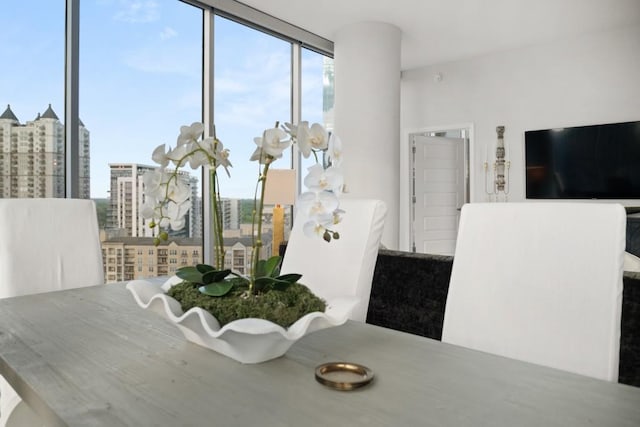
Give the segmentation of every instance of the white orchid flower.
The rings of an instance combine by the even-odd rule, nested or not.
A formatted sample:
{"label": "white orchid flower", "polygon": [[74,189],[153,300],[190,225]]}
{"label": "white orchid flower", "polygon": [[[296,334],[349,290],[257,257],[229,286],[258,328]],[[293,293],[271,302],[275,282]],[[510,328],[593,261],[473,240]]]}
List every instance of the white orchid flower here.
{"label": "white orchid flower", "polygon": [[290,146],[291,140],[287,138],[287,134],[284,130],[277,128],[264,130],[263,136],[254,138],[257,147],[250,159],[251,161],[258,160],[260,164],[265,164],[282,157],[283,151]]}
{"label": "white orchid flower", "polygon": [[194,122],[189,126],[181,126],[180,130],[180,134],[177,139],[177,146],[180,146],[184,144],[189,143],[196,142],[202,135],[204,131],[204,125],[198,122]]}
{"label": "white orchid flower", "polygon": [[315,123],[310,127],[308,126],[308,122],[302,122],[296,126],[287,123],[289,132],[296,140],[299,149],[304,158],[308,158],[312,151],[320,151],[326,149],[328,145],[328,139],[326,130],[322,125]]}
{"label": "white orchid flower", "polygon": [[316,216],[310,219],[302,225],[302,230],[306,237],[323,237],[327,227],[333,223],[331,219],[332,216],[326,214]]}
{"label": "white orchid flower", "polygon": [[330,192],[314,192],[310,191],[300,195],[297,201],[299,211],[303,213],[304,216],[317,219],[317,222],[327,222],[331,223],[333,220],[333,213],[339,206],[339,201],[336,195]]}
{"label": "white orchid flower", "polygon": [[172,161],[177,168],[184,167],[191,157],[190,153],[192,153],[196,147],[197,142],[187,142],[189,143],[184,143],[176,147],[169,153],[167,153],[167,157]]}
{"label": "white orchid flower", "polygon": [[334,225],[339,224],[342,220],[345,211],[341,209],[335,209],[333,213],[333,223]]}
{"label": "white orchid flower", "polygon": [[328,144],[328,136],[327,132],[323,126],[315,122],[309,129],[309,142],[311,146],[314,150],[323,150],[327,148]]}
{"label": "white orchid flower", "polygon": [[143,203],[140,208],[140,214],[143,218],[148,219],[160,218],[160,211],[158,201],[154,198],[147,197]]}
{"label": "white orchid flower", "polygon": [[169,202],[167,206],[168,225],[174,230],[180,230],[185,227],[186,221],[185,216],[191,207],[191,200],[186,200],[179,203]]}
{"label": "white orchid flower", "polygon": [[164,199],[163,188],[163,184],[165,177],[163,171],[159,169],[155,170],[146,171],[142,178],[143,180],[144,190],[145,196],[156,199]]}
{"label": "white orchid flower", "polygon": [[276,159],[282,157],[283,151],[289,147],[291,143],[291,139],[288,139],[287,134],[282,129],[276,128],[271,128],[273,129],[268,129],[264,132],[262,140],[262,147],[265,152]]}
{"label": "white orchid flower", "polygon": [[[340,169],[342,149],[340,140],[327,132],[323,126],[317,123],[309,127],[309,122],[304,121],[297,124],[286,123],[281,128],[275,127],[264,131],[261,137],[254,138],[256,148],[250,160],[258,160],[260,164],[267,165],[283,156],[283,152],[294,142],[298,144],[300,153],[306,158],[313,153],[318,161],[316,152],[327,150],[332,166],[325,170],[320,164],[308,169],[309,173],[303,182],[311,191],[303,194],[298,198],[297,208],[306,215],[307,221],[303,226],[306,235],[320,235],[326,242],[339,238],[339,233],[332,228],[341,221],[344,211],[340,210],[338,197],[342,191],[344,184],[344,179]],[[204,128],[202,123],[195,122],[188,126],[181,126],[176,146],[173,150],[164,144],[155,148],[152,154],[153,161],[159,165],[158,169],[148,172],[143,176],[144,192],[144,199],[140,209],[141,216],[154,222],[161,228],[179,230],[185,226],[187,221],[185,217],[192,206],[190,187],[182,175],[180,169],[188,164],[193,170],[205,165],[216,168],[221,165],[230,177],[229,169],[232,165],[229,159],[229,152],[220,141],[212,137],[203,138]],[[167,239],[167,232],[162,230],[155,240],[156,244]],[[166,170],[170,163],[175,164],[175,170],[171,171]]]}
{"label": "white orchid flower", "polygon": [[188,143],[182,146],[191,149],[191,153],[188,158],[189,167],[194,170],[199,168],[202,166],[209,164],[209,159],[212,153],[212,146],[213,138],[209,137],[204,139],[201,141],[197,141],[190,144]]}
{"label": "white orchid flower", "polygon": [[342,144],[340,139],[336,134],[332,133],[329,140],[328,149],[328,158],[330,162],[333,166],[340,166],[342,162],[343,157],[342,156]]}
{"label": "white orchid flower", "polygon": [[221,165],[225,170],[229,178],[230,176],[229,167],[233,167],[229,159],[230,153],[229,149],[225,149],[221,141],[216,140],[214,145],[213,156],[212,156],[215,160],[216,164],[216,168]]}
{"label": "white orchid flower", "polygon": [[259,145],[252,154],[249,161],[253,161],[257,160],[260,164],[265,164],[271,161],[263,150]]}
{"label": "white orchid flower", "polygon": [[332,191],[337,194],[341,193],[344,182],[344,178],[340,169],[334,166],[324,169],[321,165],[317,164],[307,169],[309,172],[304,180],[304,184],[309,190],[318,192],[323,191]]}
{"label": "white orchid flower", "polygon": [[296,140],[298,148],[304,158],[308,158],[310,156],[312,147],[310,141],[311,134],[310,136],[309,126],[307,121],[303,121],[296,125],[285,123],[284,127],[285,131],[289,134]]}
{"label": "white orchid flower", "polygon": [[186,224],[186,219],[183,217],[184,218],[174,219],[170,221],[170,226],[173,230],[177,231],[183,229]]}
{"label": "white orchid flower", "polygon": [[309,128],[307,122],[302,122],[297,130],[297,135],[296,139],[298,148],[300,152],[304,158],[308,158],[310,156],[312,149],[311,140],[310,142],[311,137]]}
{"label": "white orchid flower", "polygon": [[167,194],[167,199],[175,203],[182,203],[190,198],[190,190],[188,185],[184,183],[181,179],[173,179],[168,183]]}
{"label": "white orchid flower", "polygon": [[152,155],[152,159],[155,163],[159,164],[161,168],[165,168],[169,163],[171,159],[167,156],[171,152],[170,148],[168,151],[165,150],[166,146],[165,144],[161,144],[153,151]]}
{"label": "white orchid flower", "polygon": [[294,138],[298,137],[298,132],[301,127],[305,127],[308,128],[308,122],[306,121],[302,121],[297,124],[297,125],[286,122],[283,126],[286,132]]}
{"label": "white orchid flower", "polygon": [[304,193],[299,196],[296,204],[298,210],[302,215],[307,217],[307,221],[303,225],[303,232],[309,237],[319,236],[322,237],[327,229],[340,222],[341,218],[340,216],[343,211],[339,209],[339,200],[335,193],[324,191],[318,192],[310,191]]}

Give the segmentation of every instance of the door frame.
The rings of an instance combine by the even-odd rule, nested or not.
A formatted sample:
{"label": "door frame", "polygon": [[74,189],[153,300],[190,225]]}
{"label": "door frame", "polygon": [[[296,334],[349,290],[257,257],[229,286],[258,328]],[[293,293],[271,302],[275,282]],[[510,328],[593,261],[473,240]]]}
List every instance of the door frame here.
{"label": "door frame", "polygon": [[411,252],[411,242],[412,220],[411,216],[412,208],[411,192],[412,186],[412,171],[411,167],[412,143],[412,135],[419,134],[452,131],[466,130],[468,137],[465,143],[465,164],[467,187],[467,198],[470,202],[474,202],[474,181],[470,178],[474,176],[474,162],[471,160],[475,158],[474,143],[474,123],[462,123],[449,125],[429,126],[415,129],[415,128],[403,130],[400,149],[400,195],[399,218],[399,250]]}

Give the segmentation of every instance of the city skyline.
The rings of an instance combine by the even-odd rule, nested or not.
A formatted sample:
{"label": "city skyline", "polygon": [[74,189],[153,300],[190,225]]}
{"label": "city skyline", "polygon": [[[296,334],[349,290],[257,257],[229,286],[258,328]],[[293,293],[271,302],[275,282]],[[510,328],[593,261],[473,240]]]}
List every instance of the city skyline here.
{"label": "city skyline", "polygon": [[[173,0],[153,0],[142,2],[131,2],[116,0],[82,0],[80,7],[80,45],[79,116],[91,131],[91,198],[109,198],[109,163],[151,164],[151,151],[160,144],[175,145],[180,126],[202,120],[202,12],[193,6]],[[277,121],[290,121],[291,76],[290,71],[291,48],[289,43],[221,17],[215,17],[215,118],[217,135],[231,152],[231,178],[221,177],[225,197],[252,198],[257,168],[248,160],[255,146],[252,140]],[[49,102],[64,120],[64,2],[45,2],[34,9],[17,0],[11,0],[2,4],[0,23],[10,43],[0,43],[0,56],[13,66],[0,69],[0,106],[10,104],[17,117],[23,122],[34,117]],[[322,56],[304,49],[302,68],[306,77],[303,81],[303,116],[305,120],[322,122]],[[290,167],[290,159],[281,159],[275,166],[281,168]]]}

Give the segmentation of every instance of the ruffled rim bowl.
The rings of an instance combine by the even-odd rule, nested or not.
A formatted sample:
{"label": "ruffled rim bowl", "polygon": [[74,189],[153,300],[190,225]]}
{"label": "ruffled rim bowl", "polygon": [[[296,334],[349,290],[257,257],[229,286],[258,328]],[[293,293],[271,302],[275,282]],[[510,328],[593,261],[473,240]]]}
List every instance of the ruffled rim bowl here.
{"label": "ruffled rim bowl", "polygon": [[318,312],[309,313],[298,320],[287,329],[265,319],[249,318],[235,320],[221,327],[217,319],[207,311],[198,307],[192,308],[185,313],[178,301],[165,294],[170,287],[183,280],[174,276],[162,285],[143,280],[132,280],[125,287],[132,293],[137,304],[144,309],[149,309],[167,318],[181,330],[187,340],[216,351],[242,363],[259,363],[282,356],[291,346],[296,341],[305,335],[318,330],[340,325],[346,322],[352,310],[358,302],[358,297],[340,297],[327,300],[327,307],[324,313]]}

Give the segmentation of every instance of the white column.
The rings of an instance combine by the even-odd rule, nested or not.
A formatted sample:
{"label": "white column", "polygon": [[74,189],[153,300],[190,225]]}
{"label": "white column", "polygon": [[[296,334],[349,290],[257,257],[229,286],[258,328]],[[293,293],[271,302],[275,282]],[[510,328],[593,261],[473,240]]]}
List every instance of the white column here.
{"label": "white column", "polygon": [[342,140],[344,156],[343,164],[347,193],[344,198],[376,198],[384,201],[388,209],[382,242],[388,249],[397,249],[399,238],[399,173],[400,123],[400,51],[401,31],[393,25],[376,22],[365,22],[351,25],[340,30],[334,39],[335,93],[335,132]]}

